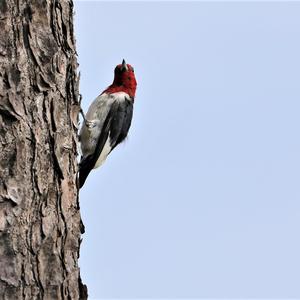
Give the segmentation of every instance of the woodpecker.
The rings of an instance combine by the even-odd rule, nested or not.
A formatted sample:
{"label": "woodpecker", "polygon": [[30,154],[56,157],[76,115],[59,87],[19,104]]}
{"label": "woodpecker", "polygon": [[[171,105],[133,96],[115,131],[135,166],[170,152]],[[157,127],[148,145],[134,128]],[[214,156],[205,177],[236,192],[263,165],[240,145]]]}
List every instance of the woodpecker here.
{"label": "woodpecker", "polygon": [[134,99],[137,85],[133,67],[129,64],[127,64],[123,58],[122,64],[116,65],[114,72],[114,79],[112,84],[107,88],[93,101],[88,110],[86,116],[83,115],[84,121],[79,136],[81,147],[82,156],[79,165],[79,186],[81,188],[92,169],[101,166],[111,151],[126,138],[132,121]]}

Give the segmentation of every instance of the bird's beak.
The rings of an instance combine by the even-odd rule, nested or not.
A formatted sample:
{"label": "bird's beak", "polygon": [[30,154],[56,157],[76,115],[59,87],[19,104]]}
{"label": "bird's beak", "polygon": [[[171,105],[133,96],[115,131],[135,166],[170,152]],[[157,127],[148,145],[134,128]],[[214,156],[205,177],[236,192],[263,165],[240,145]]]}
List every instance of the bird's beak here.
{"label": "bird's beak", "polygon": [[128,67],[124,59],[123,59],[122,63],[122,67],[121,70],[124,71],[124,70],[128,71]]}

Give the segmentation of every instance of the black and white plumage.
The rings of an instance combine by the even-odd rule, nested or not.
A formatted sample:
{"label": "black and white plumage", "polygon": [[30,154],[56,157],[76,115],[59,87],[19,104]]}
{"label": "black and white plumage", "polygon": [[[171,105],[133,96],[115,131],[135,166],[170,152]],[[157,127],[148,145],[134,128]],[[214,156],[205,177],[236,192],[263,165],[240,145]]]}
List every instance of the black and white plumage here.
{"label": "black and white plumage", "polygon": [[110,152],[120,143],[126,138],[130,127],[133,113],[133,100],[135,99],[124,92],[117,92],[111,93],[105,92],[97,97],[91,105],[86,115],[85,120],[80,132],[80,139],[82,155],[79,167],[79,186],[82,187],[91,170],[98,167],[103,163]]}

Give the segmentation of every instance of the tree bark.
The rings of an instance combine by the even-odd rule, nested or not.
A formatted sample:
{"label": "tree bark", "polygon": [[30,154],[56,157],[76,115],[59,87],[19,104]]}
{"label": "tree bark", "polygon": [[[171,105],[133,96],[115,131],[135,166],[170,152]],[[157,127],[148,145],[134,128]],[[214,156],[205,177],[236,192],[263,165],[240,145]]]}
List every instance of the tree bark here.
{"label": "tree bark", "polygon": [[77,127],[79,107],[77,65],[73,27],[73,4],[71,0],[0,0],[0,165],[0,299],[87,299],[87,289],[81,282],[78,264],[80,241],[80,236],[83,231],[79,209],[77,179]]}

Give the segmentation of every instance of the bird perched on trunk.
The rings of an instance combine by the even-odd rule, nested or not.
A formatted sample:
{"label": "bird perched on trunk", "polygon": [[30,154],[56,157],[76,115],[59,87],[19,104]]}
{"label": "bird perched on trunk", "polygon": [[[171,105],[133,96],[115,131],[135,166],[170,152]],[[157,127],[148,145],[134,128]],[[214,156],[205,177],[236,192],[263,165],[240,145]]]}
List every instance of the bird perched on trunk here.
{"label": "bird perched on trunk", "polygon": [[81,146],[82,155],[79,167],[79,186],[82,187],[87,177],[91,170],[98,167],[103,163],[110,152],[120,143],[125,139],[128,133],[131,123],[133,111],[133,106],[137,83],[135,77],[133,67],[125,62],[124,58],[121,64],[117,65],[114,71],[114,79],[112,84],[105,90],[92,102],[84,119],[83,125],[80,131],[79,137]]}

